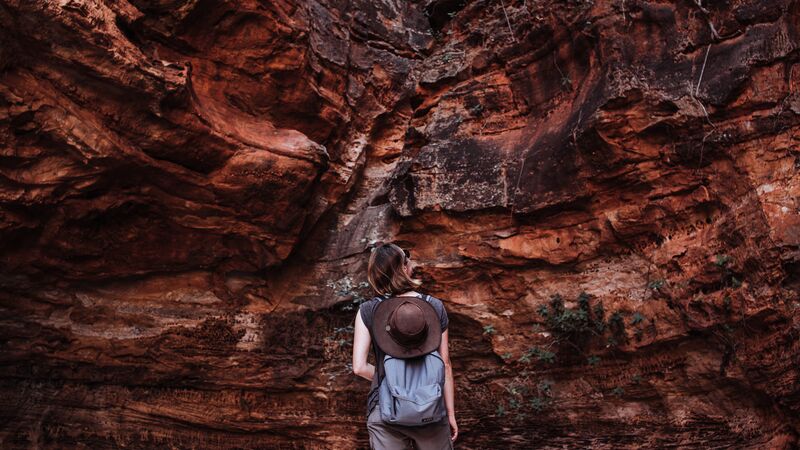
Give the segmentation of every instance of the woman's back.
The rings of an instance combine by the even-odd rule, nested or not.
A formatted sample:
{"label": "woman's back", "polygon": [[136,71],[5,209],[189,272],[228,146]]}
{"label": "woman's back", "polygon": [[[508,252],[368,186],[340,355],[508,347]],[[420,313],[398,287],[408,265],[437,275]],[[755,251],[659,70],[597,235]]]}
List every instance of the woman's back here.
{"label": "woman's back", "polygon": [[[405,447],[407,439],[414,442],[420,448],[450,449],[458,434],[454,405],[455,392],[448,345],[448,319],[446,310],[441,300],[417,291],[421,283],[411,277],[415,265],[410,261],[410,252],[392,244],[384,244],[372,250],[367,271],[369,284],[379,295],[361,304],[356,315],[353,348],[353,373],[373,382],[367,400],[367,424],[372,448],[377,449]],[[419,418],[412,414],[401,419],[410,422],[403,426],[393,423],[395,410],[382,411],[380,389],[383,376],[383,361],[386,354],[403,360],[429,354],[437,350],[440,362],[444,364],[443,398],[447,415],[446,419],[437,419],[423,424],[415,423],[418,418],[422,423],[427,419],[438,416],[442,410],[433,409],[432,415]],[[375,355],[375,366],[367,362],[370,347]],[[396,383],[401,380],[390,377],[387,381],[392,380]],[[413,297],[407,301],[401,297]]]}
{"label": "woman's back", "polygon": [[[385,299],[390,298],[387,296],[378,296],[361,304],[359,310],[362,320],[369,331],[376,363],[376,374],[382,373],[382,364],[385,353],[375,343],[374,335],[372,330],[373,324],[374,313],[379,303]],[[446,331],[449,321],[446,310],[441,300],[435,297],[423,294],[416,291],[410,291],[397,296],[412,296],[425,299],[426,298],[436,311],[439,319],[442,332]],[[367,416],[375,405],[377,405],[378,389],[380,382],[379,376],[374,376],[367,400]]]}

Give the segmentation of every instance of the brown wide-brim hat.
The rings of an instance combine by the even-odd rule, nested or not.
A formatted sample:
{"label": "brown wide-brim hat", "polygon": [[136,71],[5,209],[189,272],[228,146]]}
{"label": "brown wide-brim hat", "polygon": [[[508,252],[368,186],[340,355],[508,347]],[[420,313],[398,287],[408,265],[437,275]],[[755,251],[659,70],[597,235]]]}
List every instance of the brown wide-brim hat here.
{"label": "brown wide-brim hat", "polygon": [[[441,324],[437,313],[431,304],[421,298],[408,296],[396,296],[381,301],[374,312],[373,321],[373,335],[378,347],[388,355],[399,358],[410,358],[428,353],[438,348],[441,342]],[[414,333],[409,335],[403,331]]]}

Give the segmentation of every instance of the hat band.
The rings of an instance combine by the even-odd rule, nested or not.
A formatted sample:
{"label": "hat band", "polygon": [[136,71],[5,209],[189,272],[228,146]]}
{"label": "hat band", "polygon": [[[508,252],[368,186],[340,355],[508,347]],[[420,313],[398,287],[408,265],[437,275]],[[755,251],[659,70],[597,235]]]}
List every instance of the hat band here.
{"label": "hat band", "polygon": [[427,322],[421,331],[412,335],[405,334],[396,332],[396,328],[392,327],[389,328],[388,333],[392,338],[396,342],[404,346],[408,346],[412,347],[421,344],[426,339],[428,329]]}

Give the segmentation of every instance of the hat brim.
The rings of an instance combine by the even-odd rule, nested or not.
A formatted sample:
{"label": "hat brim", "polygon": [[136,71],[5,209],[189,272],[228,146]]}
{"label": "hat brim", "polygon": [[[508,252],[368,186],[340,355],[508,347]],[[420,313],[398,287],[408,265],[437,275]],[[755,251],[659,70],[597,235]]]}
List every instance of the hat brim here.
{"label": "hat brim", "polygon": [[[381,301],[374,312],[373,321],[373,336],[379,348],[389,355],[398,358],[410,358],[428,353],[438,348],[441,342],[441,326],[437,312],[430,303],[417,297],[405,296],[398,296]],[[407,348],[396,342],[391,336],[386,329],[389,315],[397,306],[406,301],[417,304],[423,312],[423,315],[428,327],[427,335],[424,342],[418,348]]]}

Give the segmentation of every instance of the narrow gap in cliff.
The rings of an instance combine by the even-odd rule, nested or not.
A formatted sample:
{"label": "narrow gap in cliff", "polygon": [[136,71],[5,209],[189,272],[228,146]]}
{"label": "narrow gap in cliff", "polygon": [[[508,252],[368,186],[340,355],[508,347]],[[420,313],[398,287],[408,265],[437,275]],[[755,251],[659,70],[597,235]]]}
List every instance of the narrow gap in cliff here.
{"label": "narrow gap in cliff", "polygon": [[369,202],[369,206],[375,206],[389,203],[389,197],[388,192],[386,192],[379,195],[374,198]]}
{"label": "narrow gap in cliff", "polygon": [[784,271],[787,275],[782,284],[785,288],[792,289],[800,289],[800,261],[795,261],[791,262],[785,262],[783,265]]}
{"label": "narrow gap in cliff", "polygon": [[520,224],[529,225],[534,225],[547,218],[572,211],[588,211],[591,204],[591,196],[586,195],[555,204],[546,206],[530,211],[513,210],[513,216]]}
{"label": "narrow gap in cliff", "polygon": [[424,99],[425,98],[421,95],[413,95],[409,100],[410,105],[412,109],[412,110],[416,110],[423,103]]}
{"label": "narrow gap in cliff", "polygon": [[722,281],[715,281],[717,282],[712,282],[701,286],[700,289],[703,295],[708,295],[721,289],[722,289]]}
{"label": "narrow gap in cliff", "polygon": [[142,47],[142,42],[136,32],[131,28],[129,24],[124,21],[120,16],[115,16],[115,24],[122,34],[133,44],[138,47]]}
{"label": "narrow gap in cliff", "polygon": [[461,10],[465,7],[467,2],[464,0],[443,0],[431,2],[425,9],[425,13],[429,20],[432,29],[438,32]]}

